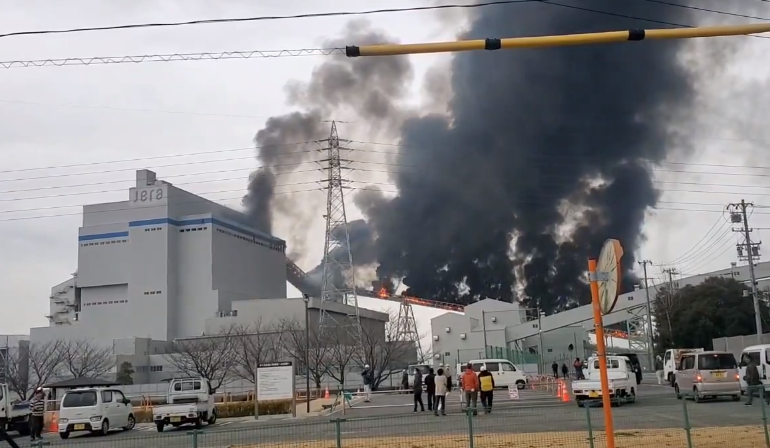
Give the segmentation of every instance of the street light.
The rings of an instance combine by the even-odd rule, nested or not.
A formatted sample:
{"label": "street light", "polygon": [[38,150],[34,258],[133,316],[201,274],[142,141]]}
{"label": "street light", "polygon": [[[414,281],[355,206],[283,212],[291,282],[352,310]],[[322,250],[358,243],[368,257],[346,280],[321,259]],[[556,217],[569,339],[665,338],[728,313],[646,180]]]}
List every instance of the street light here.
{"label": "street light", "polygon": [[308,294],[303,294],[303,297],[305,309],[305,341],[306,343],[304,356],[304,360],[306,371],[306,411],[309,416],[310,410],[310,389],[309,366],[309,298]]}

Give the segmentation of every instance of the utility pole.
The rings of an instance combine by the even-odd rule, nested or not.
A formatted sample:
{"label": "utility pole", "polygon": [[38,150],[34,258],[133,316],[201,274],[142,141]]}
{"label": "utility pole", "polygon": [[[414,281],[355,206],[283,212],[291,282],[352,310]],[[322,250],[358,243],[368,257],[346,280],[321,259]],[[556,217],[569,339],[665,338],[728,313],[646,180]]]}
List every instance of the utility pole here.
{"label": "utility pole", "polygon": [[675,268],[670,268],[666,269],[662,269],[664,274],[668,275],[667,302],[665,312],[667,317],[667,321],[669,333],[669,337],[673,342],[673,330],[671,322],[670,313],[671,307],[673,306],[675,285],[673,280],[673,276],[679,274],[679,271]]}
{"label": "utility pole", "polygon": [[759,247],[762,242],[752,243],[750,236],[752,229],[749,227],[747,209],[754,206],[753,203],[746,203],[744,199],[738,204],[729,204],[728,209],[731,213],[731,222],[735,224],[742,224],[741,228],[733,229],[734,232],[742,233],[744,237],[744,243],[736,245],[739,259],[748,261],[755,316],[755,320],[757,344],[762,344],[762,324],[759,292],[754,267],[754,260],[760,258]]}
{"label": "utility pole", "polygon": [[653,345],[653,340],[652,317],[651,319],[652,310],[648,285],[647,265],[653,263],[649,260],[644,260],[637,262],[643,267],[644,279],[644,285],[646,297],[647,330],[646,332],[647,336],[648,360],[648,367],[650,371],[654,371],[654,363],[653,358],[654,354]]}

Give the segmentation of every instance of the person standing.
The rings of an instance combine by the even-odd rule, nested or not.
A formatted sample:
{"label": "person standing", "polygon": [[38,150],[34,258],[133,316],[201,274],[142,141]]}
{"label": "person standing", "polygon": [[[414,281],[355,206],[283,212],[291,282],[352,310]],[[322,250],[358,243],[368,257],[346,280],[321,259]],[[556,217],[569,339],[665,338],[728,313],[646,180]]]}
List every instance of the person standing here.
{"label": "person standing", "polygon": [[770,404],[770,396],[764,394],[764,384],[762,383],[756,361],[753,359],[749,359],[744,378],[747,384],[747,389],[748,401],[744,404],[750,407],[753,403],[753,398],[755,394],[759,395],[761,400],[763,394],[767,403]]}
{"label": "person standing", "polygon": [[31,428],[31,441],[42,440],[42,433],[44,424],[45,404],[45,396],[42,389],[38,388],[35,392],[30,405],[31,411],[31,419],[30,424]]}
{"label": "person standing", "polygon": [[428,410],[433,410],[436,404],[435,401],[435,382],[436,376],[433,368],[429,368],[429,372],[425,379],[425,386],[427,394],[427,400]]}
{"label": "person standing", "polygon": [[438,416],[440,411],[442,416],[446,416],[446,396],[449,391],[448,383],[449,377],[445,375],[443,369],[439,368],[435,380],[435,392],[434,415]]}
{"label": "person standing", "polygon": [[409,383],[408,370],[404,368],[401,381],[401,388],[404,392],[402,393],[408,394],[409,392]]}
{"label": "person standing", "polygon": [[574,362],[573,366],[575,370],[576,376],[577,379],[580,380],[584,379],[583,370],[584,365],[580,358],[576,358],[575,362]]}
{"label": "person standing", "polygon": [[474,371],[471,363],[468,363],[465,370],[462,375],[461,380],[461,386],[463,393],[464,401],[470,412],[472,412],[474,416],[477,415],[477,405],[479,386],[479,381],[478,377]]}
{"label": "person standing", "polygon": [[569,369],[566,364],[567,363],[562,363],[561,368],[562,375],[563,379],[567,380],[569,377]]}
{"label": "person standing", "polygon": [[417,413],[417,409],[418,403],[423,413],[425,409],[422,398],[423,386],[423,381],[422,372],[420,368],[415,368],[414,375],[413,386],[414,404],[414,408],[413,412]]}
{"label": "person standing", "polygon": [[364,392],[364,402],[369,403],[371,399],[371,395],[374,378],[373,372],[369,365],[366,364],[361,374],[362,375]]}
{"label": "person standing", "polygon": [[489,414],[492,408],[493,394],[495,385],[494,378],[491,372],[487,371],[486,367],[482,366],[478,375],[482,405],[484,408],[485,414]]}
{"label": "person standing", "polygon": [[551,365],[554,378],[558,379],[558,370],[559,366],[557,362],[555,360]]}
{"label": "person standing", "polygon": [[664,367],[662,359],[660,355],[658,355],[655,360],[655,369],[658,385],[663,385],[664,377]]}

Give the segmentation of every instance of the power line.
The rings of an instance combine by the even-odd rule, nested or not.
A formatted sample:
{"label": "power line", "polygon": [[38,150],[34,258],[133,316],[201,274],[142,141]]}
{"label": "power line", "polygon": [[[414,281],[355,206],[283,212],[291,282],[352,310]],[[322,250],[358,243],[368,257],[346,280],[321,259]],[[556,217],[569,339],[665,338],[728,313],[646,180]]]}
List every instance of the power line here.
{"label": "power line", "polygon": [[88,27],[54,30],[19,31],[0,34],[0,38],[16,36],[23,36],[49,34],[64,34],[99,31],[120,30],[148,28],[171,27],[231,23],[268,21],[351,16],[358,16],[390,13],[413,12],[454,9],[469,9],[534,2],[539,0],[501,0],[470,4],[455,4],[426,6],[402,8],[394,8],[358,11],[342,11],[318,13],[309,13],[288,15],[258,16],[236,18],[208,19],[187,21],[146,23],[93,27]]}
{"label": "power line", "polygon": [[717,231],[717,232],[723,228],[726,223],[723,216],[719,216],[709,229],[699,241],[694,244],[691,248],[675,259],[670,262],[659,264],[662,266],[670,266],[676,264],[685,257],[689,255],[691,252],[700,247],[701,243],[706,239],[717,226],[721,221],[722,225]]}
{"label": "power line", "polygon": [[694,6],[688,5],[677,4],[666,1],[658,0],[640,0],[649,3],[658,4],[673,7],[692,10],[711,13],[734,17],[751,19],[756,20],[766,21],[770,20],[770,19],[755,16],[729,12]]}

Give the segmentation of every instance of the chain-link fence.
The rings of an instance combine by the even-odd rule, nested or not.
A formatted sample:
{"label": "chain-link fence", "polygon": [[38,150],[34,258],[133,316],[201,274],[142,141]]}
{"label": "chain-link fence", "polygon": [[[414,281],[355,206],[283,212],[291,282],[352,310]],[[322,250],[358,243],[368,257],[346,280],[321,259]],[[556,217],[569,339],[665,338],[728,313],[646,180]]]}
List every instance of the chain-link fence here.
{"label": "chain-link fence", "polygon": [[[409,409],[382,410],[384,414],[370,417],[331,418],[319,417],[280,422],[243,420],[221,423],[198,430],[168,428],[159,434],[151,424],[128,431],[110,433],[106,436],[73,434],[67,441],[60,440],[57,434],[45,434],[43,442],[33,442],[32,446],[58,445],[85,448],[109,447],[120,448],[196,448],[200,447],[267,448],[497,448],[508,447],[545,448],[557,447],[602,448],[607,446],[603,409],[599,406],[578,407],[574,403],[535,407],[493,405],[491,413],[485,413],[483,408],[478,410],[478,415],[449,407],[446,417],[429,411],[414,413]],[[677,401],[670,397],[666,399],[641,399],[635,403],[613,408],[614,436],[616,448],[722,448],[737,445],[755,448],[762,447],[770,448],[770,435],[767,422],[770,406],[759,398],[750,406],[728,400],[696,403],[689,399]],[[18,439],[20,446],[30,446],[26,440]]]}

